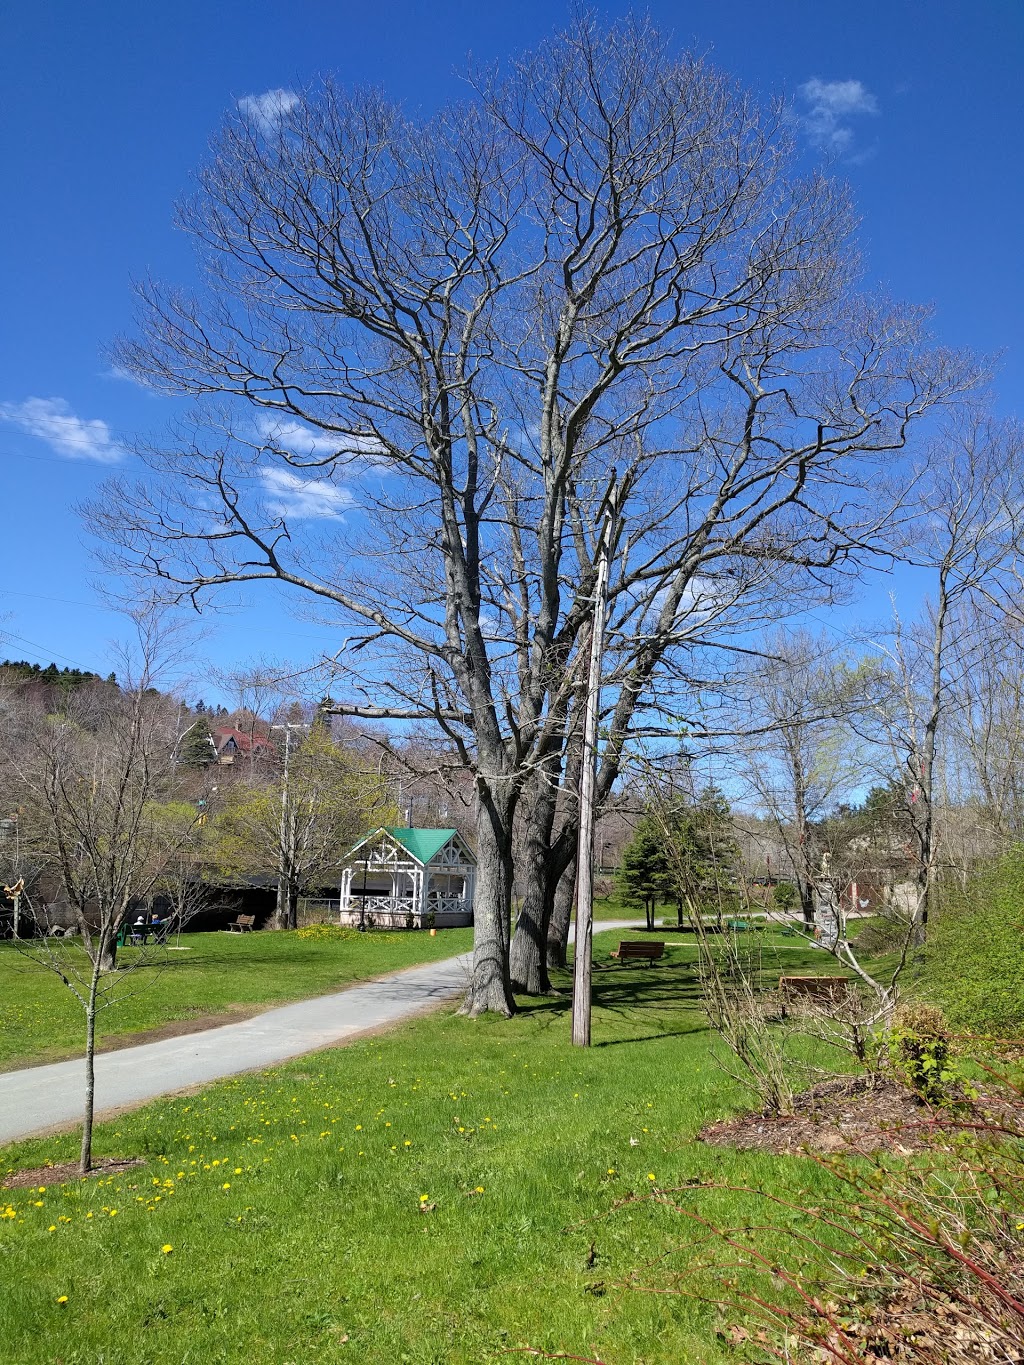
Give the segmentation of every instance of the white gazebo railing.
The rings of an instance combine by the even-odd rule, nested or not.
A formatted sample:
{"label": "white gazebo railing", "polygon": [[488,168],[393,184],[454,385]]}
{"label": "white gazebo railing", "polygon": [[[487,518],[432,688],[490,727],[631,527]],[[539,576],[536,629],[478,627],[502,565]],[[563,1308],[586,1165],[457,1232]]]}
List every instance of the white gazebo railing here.
{"label": "white gazebo railing", "polygon": [[452,927],[471,923],[476,860],[455,830],[381,829],[357,846],[342,874],[339,916],[341,923],[403,928]]}

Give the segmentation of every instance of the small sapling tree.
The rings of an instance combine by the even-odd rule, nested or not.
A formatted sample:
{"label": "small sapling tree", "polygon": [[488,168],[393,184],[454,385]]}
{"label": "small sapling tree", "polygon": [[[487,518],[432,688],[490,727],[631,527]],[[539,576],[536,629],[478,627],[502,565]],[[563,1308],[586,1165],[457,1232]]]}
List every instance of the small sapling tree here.
{"label": "small sapling tree", "polygon": [[95,1087],[94,1062],[97,1014],[143,983],[136,973],[163,960],[162,944],[131,946],[119,953],[133,916],[144,910],[171,863],[182,854],[200,817],[194,803],[168,803],[176,784],[175,739],[176,703],[155,688],[158,663],[168,660],[169,634],[157,617],[143,612],[136,619],[138,646],[118,671],[127,681],[120,687],[82,687],[65,692],[54,711],[32,697],[10,711],[2,738],[3,757],[25,807],[25,835],[45,872],[40,884],[50,881],[58,890],[58,900],[47,903],[37,894],[28,905],[34,935],[18,945],[36,964],[55,973],[81,1004],[85,1015],[86,1081],[80,1168],[85,1175],[91,1167]]}

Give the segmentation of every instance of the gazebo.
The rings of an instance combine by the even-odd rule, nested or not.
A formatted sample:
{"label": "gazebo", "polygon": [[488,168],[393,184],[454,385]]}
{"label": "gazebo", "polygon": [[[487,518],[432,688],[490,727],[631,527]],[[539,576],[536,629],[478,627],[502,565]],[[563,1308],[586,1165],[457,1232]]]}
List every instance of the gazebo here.
{"label": "gazebo", "polygon": [[456,829],[382,827],[364,837],[348,854],[340,885],[340,920],[342,924],[413,928],[466,926],[472,923],[476,862],[472,853]]}

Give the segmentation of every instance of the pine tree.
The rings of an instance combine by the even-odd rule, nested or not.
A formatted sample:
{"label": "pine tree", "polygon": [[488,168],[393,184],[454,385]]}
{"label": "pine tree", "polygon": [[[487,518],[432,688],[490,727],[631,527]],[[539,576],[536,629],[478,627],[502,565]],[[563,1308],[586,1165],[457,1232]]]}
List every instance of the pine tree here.
{"label": "pine tree", "polygon": [[195,769],[205,768],[215,762],[217,757],[208,716],[201,712],[197,719],[183,734],[178,747],[178,761],[180,766]]}

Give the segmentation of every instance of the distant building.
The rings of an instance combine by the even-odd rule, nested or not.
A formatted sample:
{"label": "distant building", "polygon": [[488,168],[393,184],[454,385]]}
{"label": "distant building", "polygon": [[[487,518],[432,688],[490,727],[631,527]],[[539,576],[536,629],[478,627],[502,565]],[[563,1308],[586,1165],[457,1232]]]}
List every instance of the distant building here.
{"label": "distant building", "polygon": [[232,727],[222,727],[212,730],[212,738],[218,762],[223,765],[233,764],[238,756],[257,758],[273,751],[275,747],[269,735],[257,732],[248,733]]}
{"label": "distant building", "polygon": [[383,827],[367,835],[349,853],[341,879],[340,898],[341,922],[356,925],[372,921],[373,927],[454,927],[472,924],[476,859],[456,829]]}

